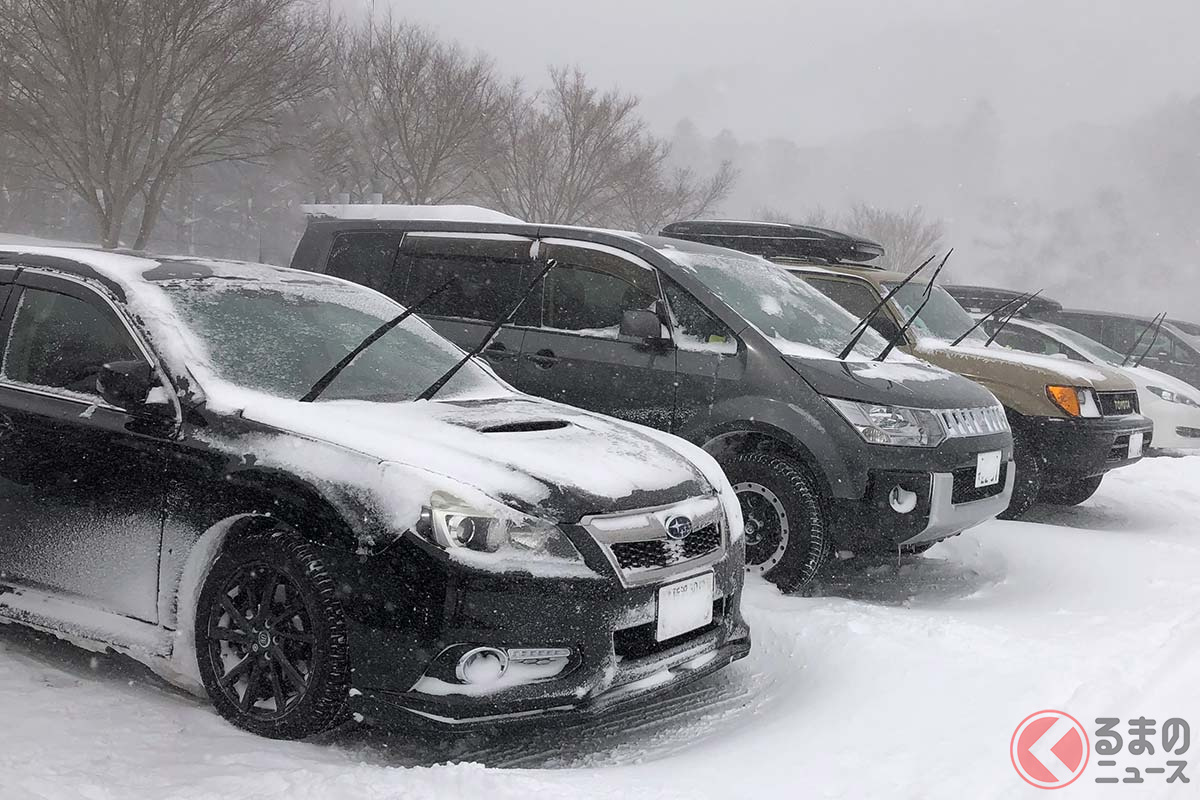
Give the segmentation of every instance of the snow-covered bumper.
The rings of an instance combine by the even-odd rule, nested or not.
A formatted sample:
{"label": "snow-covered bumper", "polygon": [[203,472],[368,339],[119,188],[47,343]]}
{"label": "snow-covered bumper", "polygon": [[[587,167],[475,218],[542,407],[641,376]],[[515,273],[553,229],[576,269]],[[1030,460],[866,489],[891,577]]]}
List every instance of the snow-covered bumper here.
{"label": "snow-covered bumper", "polygon": [[[411,545],[379,563],[422,574],[423,598],[401,589],[398,581],[364,605],[356,597],[348,627],[353,669],[350,708],[368,722],[388,726],[420,723],[465,727],[533,717],[596,712],[622,702],[668,691],[722,668],[749,653],[750,635],[740,609],[745,547],[740,541],[726,544],[716,560],[651,581],[628,585],[599,548],[583,554],[598,576],[569,578],[489,572],[446,561],[435,552]],[[659,619],[660,589],[691,584],[711,585],[711,621],[661,641]],[[569,526],[574,540],[591,538],[578,526]],[[397,594],[412,597],[402,607]]]}

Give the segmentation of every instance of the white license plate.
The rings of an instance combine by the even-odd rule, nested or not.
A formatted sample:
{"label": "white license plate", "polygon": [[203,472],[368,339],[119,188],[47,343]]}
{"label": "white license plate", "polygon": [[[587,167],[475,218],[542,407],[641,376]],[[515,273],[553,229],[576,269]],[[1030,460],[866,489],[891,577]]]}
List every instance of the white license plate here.
{"label": "white license plate", "polygon": [[981,488],[994,485],[999,481],[1002,460],[1002,451],[993,451],[978,454],[976,467],[975,488]]}
{"label": "white license plate", "polygon": [[1128,458],[1132,459],[1141,457],[1143,453],[1144,439],[1144,433],[1139,432],[1131,435],[1129,440],[1128,449]]}
{"label": "white license plate", "polygon": [[714,574],[709,572],[688,579],[661,587],[658,594],[657,642],[667,640],[709,624],[712,620],[714,587]]}

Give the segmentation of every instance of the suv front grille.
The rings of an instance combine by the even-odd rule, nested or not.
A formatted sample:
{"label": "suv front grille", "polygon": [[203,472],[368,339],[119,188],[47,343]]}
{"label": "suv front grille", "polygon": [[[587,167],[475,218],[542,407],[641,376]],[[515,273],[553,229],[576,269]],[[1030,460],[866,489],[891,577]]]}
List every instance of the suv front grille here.
{"label": "suv front grille", "polygon": [[1120,416],[1140,413],[1140,407],[1136,391],[1124,391],[1122,392],[1098,392],[1097,394],[1102,416]]}
{"label": "suv front grille", "polygon": [[999,479],[995,484],[983,487],[976,487],[975,482],[977,469],[974,465],[960,468],[953,471],[953,480],[952,503],[957,504],[976,501],[996,496],[1003,492],[1007,484],[1008,463],[1002,463],[1000,468]]}
{"label": "suv front grille", "polygon": [[632,573],[644,570],[654,570],[674,566],[709,554],[721,548],[721,533],[718,525],[711,525],[694,532],[683,540],[661,539],[643,541],[614,543],[611,548],[620,568]]}
{"label": "suv front grille", "polygon": [[934,412],[938,415],[949,437],[969,437],[990,435],[1009,431],[1009,425],[1002,406],[992,406],[991,407],[960,409],[941,409]]}

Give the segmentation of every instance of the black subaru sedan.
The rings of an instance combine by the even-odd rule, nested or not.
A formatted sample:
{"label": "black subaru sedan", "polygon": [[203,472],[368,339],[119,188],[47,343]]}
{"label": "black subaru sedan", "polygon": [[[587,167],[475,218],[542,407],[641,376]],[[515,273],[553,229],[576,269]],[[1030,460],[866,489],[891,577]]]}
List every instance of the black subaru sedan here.
{"label": "black subaru sedan", "polygon": [[489,724],[512,718],[598,710],[709,674],[747,654],[751,641],[739,609],[744,560],[743,523],[736,496],[714,460],[696,447],[666,434],[522,394],[396,303],[371,290],[330,277],[260,265],[123,255],[79,249],[0,247],[0,616],[77,641],[127,653],[178,684],[203,690],[226,719],[261,736],[306,737],[353,718],[375,723]]}

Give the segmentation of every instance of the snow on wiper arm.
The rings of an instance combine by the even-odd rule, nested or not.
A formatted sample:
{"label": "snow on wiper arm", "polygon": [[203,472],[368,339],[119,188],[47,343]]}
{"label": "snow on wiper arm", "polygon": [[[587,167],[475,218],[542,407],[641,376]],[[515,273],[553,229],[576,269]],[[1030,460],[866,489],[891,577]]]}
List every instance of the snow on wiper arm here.
{"label": "snow on wiper arm", "polygon": [[1014,308],[1000,323],[985,343],[985,347],[990,346],[1011,320],[1030,302],[1042,293],[1043,289],[1039,289]]}
{"label": "snow on wiper arm", "polygon": [[853,350],[867,330],[871,322],[893,297],[932,261],[937,255],[931,255],[928,259],[911,272],[906,278],[897,285],[865,316],[858,322],[852,331],[853,335],[850,341],[838,355],[838,359],[845,359]]}
{"label": "snow on wiper arm", "polygon": [[457,276],[452,276],[409,307],[401,314],[379,326],[334,366],[318,379],[304,396],[300,398],[300,402],[310,403],[315,401],[359,355],[435,297],[439,295],[452,284],[458,281]]}
{"label": "snow on wiper arm", "polygon": [[487,333],[476,346],[444,374],[417,396],[416,400],[429,400],[454,377],[461,368],[472,359],[478,356],[491,342],[502,326],[512,320],[526,301],[540,285],[543,280],[550,271],[559,264],[554,258],[548,258],[545,267],[530,283],[527,289],[508,312],[495,321]]}
{"label": "snow on wiper arm", "polygon": [[926,287],[922,301],[901,327],[892,335],[885,348],[874,360],[880,362],[884,361],[905,335],[907,331],[923,310],[930,300],[936,280],[954,250],[952,247],[943,258]]}
{"label": "snow on wiper arm", "polygon": [[1010,306],[1027,298],[1032,299],[1031,293],[1024,293],[1016,297],[1011,299],[1003,303],[996,307],[986,315],[982,317],[951,343],[952,347],[960,344],[963,340],[987,321]]}
{"label": "snow on wiper arm", "polygon": [[1152,350],[1158,339],[1163,324],[1166,318],[1166,312],[1164,311],[1161,316],[1156,327],[1150,342],[1143,353],[1134,363],[1134,367],[1140,367],[1142,363]]}

